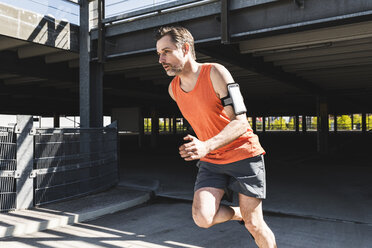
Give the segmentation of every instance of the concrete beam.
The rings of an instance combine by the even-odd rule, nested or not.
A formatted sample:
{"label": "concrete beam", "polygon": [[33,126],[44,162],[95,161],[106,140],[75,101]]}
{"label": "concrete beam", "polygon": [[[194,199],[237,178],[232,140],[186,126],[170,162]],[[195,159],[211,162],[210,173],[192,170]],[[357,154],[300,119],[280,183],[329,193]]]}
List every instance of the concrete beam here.
{"label": "concrete beam", "polygon": [[15,52],[8,51],[4,51],[0,53],[0,70],[9,74],[23,75],[23,77],[29,77],[61,81],[76,82],[78,79],[77,75],[76,70],[70,69],[61,65],[53,64],[46,65],[41,58],[34,58],[24,59],[20,60]]}
{"label": "concrete beam", "polygon": [[[248,37],[250,38],[275,34],[297,32],[302,30],[306,30],[332,27],[343,24],[361,23],[372,19],[372,2],[367,2],[363,0],[347,1],[339,1],[335,0],[327,1],[326,8],[321,0],[306,0],[306,8],[300,8],[292,1],[240,1],[232,0],[230,3],[230,32],[231,42],[236,42]],[[190,29],[195,39],[196,43],[202,43],[221,40],[221,32],[219,18],[220,17],[221,5],[220,1],[210,1],[203,5],[171,11],[153,16],[144,17],[137,20],[127,21],[113,25],[107,25],[106,30],[107,44],[106,49],[108,58],[116,56],[125,56],[129,54],[142,53],[154,50],[153,29],[159,26],[179,23]],[[365,29],[362,25],[354,31],[359,33],[354,33],[361,38]],[[92,39],[96,40],[98,36],[98,32],[92,29]],[[336,37],[339,41],[342,37]],[[369,29],[366,34],[370,34]]]}
{"label": "concrete beam", "polygon": [[28,58],[45,55],[50,54],[52,54],[58,52],[59,50],[53,47],[49,47],[45,46],[37,45],[32,44],[32,45],[25,46],[18,48],[18,57],[21,59]]}
{"label": "concrete beam", "polygon": [[254,57],[249,54],[241,54],[239,50],[236,46],[228,45],[222,45],[218,46],[211,46],[198,49],[201,50],[203,54],[206,54],[215,58],[254,72],[255,72],[287,85],[291,87],[302,91],[307,93],[316,95],[323,91],[320,87],[308,81],[301,78],[294,74],[286,72],[279,67],[275,67],[272,63],[265,62],[260,58]]}
{"label": "concrete beam", "polygon": [[56,63],[73,60],[77,60],[79,58],[79,54],[78,53],[66,52],[58,52],[60,53],[49,54],[45,56],[45,61],[47,64],[52,63]]}
{"label": "concrete beam", "polygon": [[16,8],[0,2],[0,34],[6,36],[22,40],[67,50],[78,51],[78,26],[69,23],[64,21],[56,20],[51,16],[46,16],[21,9]]}
{"label": "concrete beam", "polygon": [[23,46],[29,44],[29,42],[19,40],[10,38],[5,36],[0,36],[0,51],[11,49]]}
{"label": "concrete beam", "polygon": [[158,65],[158,59],[156,55],[144,55],[146,56],[137,57],[139,56],[124,59],[119,61],[109,61],[105,64],[104,68],[106,72],[119,71],[130,69],[146,68],[151,67]]}
{"label": "concrete beam", "polygon": [[255,39],[248,40],[240,43],[240,49],[242,53],[258,53],[261,55],[274,54],[283,51],[297,51],[306,50],[312,48],[320,48],[324,47],[327,48],[332,47],[334,42],[349,41],[360,39],[372,38],[372,21],[369,22],[358,23],[318,29],[300,32],[279,35]]}
{"label": "concrete beam", "polygon": [[15,78],[5,79],[4,82],[5,85],[10,85],[27,84],[33,84],[37,82],[47,81],[47,79],[40,78],[36,77],[19,77]]}

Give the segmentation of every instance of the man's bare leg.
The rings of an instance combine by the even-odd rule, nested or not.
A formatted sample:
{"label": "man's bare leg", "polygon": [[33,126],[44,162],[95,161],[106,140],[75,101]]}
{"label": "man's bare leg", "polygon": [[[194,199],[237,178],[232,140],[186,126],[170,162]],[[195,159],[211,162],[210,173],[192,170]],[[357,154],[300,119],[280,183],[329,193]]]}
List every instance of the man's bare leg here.
{"label": "man's bare leg", "polygon": [[274,234],[270,229],[265,222],[263,218],[262,205],[262,200],[255,198],[246,196],[242,194],[239,194],[239,201],[240,209],[245,225],[248,230],[253,236],[258,247],[263,248],[275,248],[277,247]]}
{"label": "man's bare leg", "polygon": [[199,227],[208,228],[216,224],[224,222],[231,220],[242,220],[242,219],[239,207],[231,207],[223,205],[219,205],[224,194],[224,190],[210,187],[206,187],[198,190],[194,193],[194,197],[192,209],[192,213],[194,221]]}

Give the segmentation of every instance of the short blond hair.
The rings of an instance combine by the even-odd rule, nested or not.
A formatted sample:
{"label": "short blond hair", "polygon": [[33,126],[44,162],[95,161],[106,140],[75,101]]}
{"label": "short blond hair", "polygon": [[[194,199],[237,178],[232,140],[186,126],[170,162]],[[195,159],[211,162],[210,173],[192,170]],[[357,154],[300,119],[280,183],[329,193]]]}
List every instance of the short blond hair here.
{"label": "short blond hair", "polygon": [[194,44],[194,39],[192,35],[186,28],[178,26],[177,27],[171,26],[165,26],[159,28],[156,33],[155,36],[156,41],[160,40],[164,36],[168,35],[170,36],[172,40],[178,48],[182,48],[182,46],[186,43],[188,43],[190,47],[190,51],[193,58],[194,59],[196,59],[196,56]]}

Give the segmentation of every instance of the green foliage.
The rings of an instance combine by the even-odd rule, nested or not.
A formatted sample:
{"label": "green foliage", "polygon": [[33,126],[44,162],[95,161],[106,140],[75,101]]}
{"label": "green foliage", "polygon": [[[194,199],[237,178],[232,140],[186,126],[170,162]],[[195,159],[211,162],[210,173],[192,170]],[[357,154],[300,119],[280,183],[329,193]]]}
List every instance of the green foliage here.
{"label": "green foliage", "polygon": [[337,124],[338,130],[350,130],[352,129],[351,124],[351,117],[348,115],[342,115],[337,117]]}
{"label": "green foliage", "polygon": [[279,118],[274,120],[273,126],[272,130],[288,130],[288,128],[287,128],[285,120],[281,117]]}
{"label": "green foliage", "polygon": [[294,130],[295,128],[295,118],[291,118],[288,124],[288,129],[290,130]]}
{"label": "green foliage", "polygon": [[362,122],[362,115],[358,114],[354,114],[353,117],[353,124],[355,125],[356,124],[360,124],[361,126]]}
{"label": "green foliage", "polygon": [[144,132],[151,132],[151,118],[144,118]]}
{"label": "green foliage", "polygon": [[367,130],[371,130],[372,128],[372,114],[371,114],[369,115],[368,115],[367,119],[366,117]]}
{"label": "green foliage", "polygon": [[313,116],[312,118],[311,116],[311,122],[310,126],[306,127],[310,130],[317,130],[317,123],[318,119],[317,116]]}

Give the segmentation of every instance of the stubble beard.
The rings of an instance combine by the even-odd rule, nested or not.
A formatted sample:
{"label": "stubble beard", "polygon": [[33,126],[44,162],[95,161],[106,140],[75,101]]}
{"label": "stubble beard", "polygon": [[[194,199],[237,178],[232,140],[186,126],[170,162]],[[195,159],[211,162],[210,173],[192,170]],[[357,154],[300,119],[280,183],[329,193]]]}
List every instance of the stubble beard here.
{"label": "stubble beard", "polygon": [[170,76],[174,76],[179,75],[182,71],[184,67],[183,65],[178,66],[174,66],[169,64],[166,64],[169,68],[170,69],[166,70],[167,75]]}

